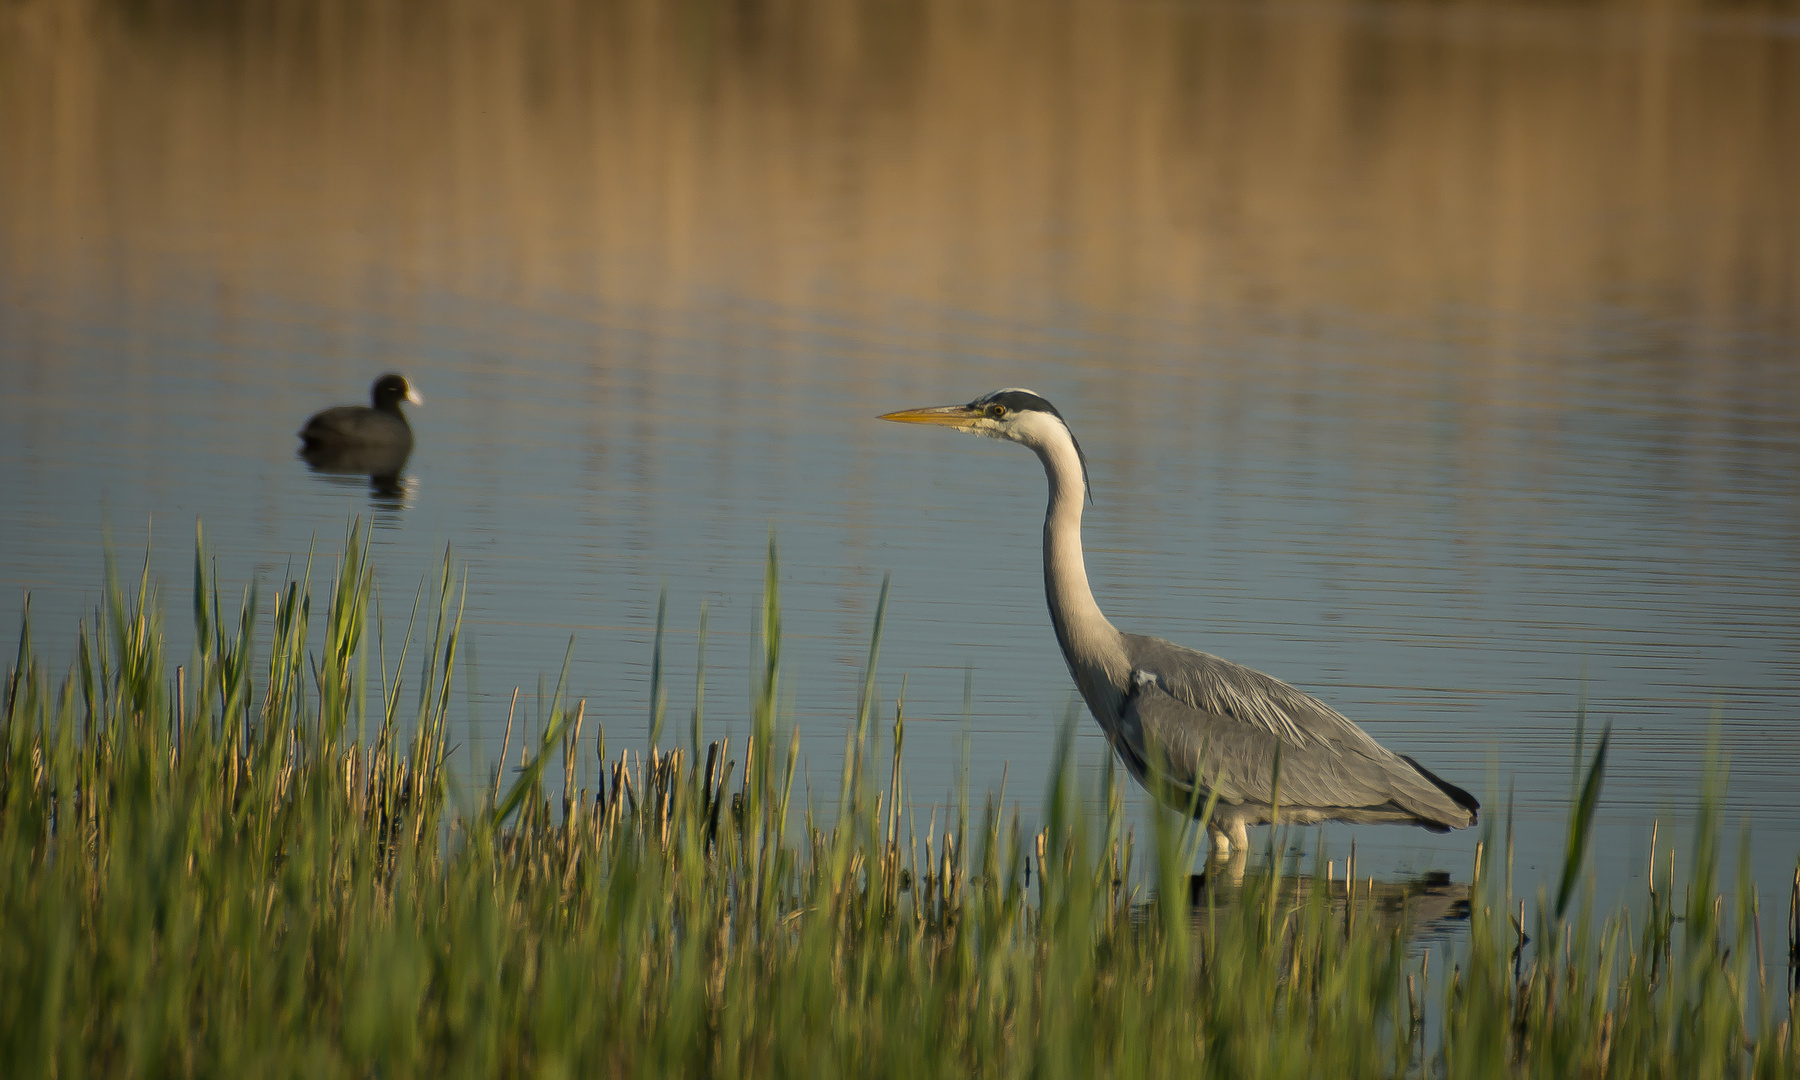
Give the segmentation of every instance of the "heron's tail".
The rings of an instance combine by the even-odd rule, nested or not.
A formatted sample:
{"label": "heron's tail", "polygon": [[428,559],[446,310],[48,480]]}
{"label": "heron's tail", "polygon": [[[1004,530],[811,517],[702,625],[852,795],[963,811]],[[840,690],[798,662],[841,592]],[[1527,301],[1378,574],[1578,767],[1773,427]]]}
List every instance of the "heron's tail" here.
{"label": "heron's tail", "polygon": [[1442,779],[1407,755],[1397,755],[1404,761],[1438,789],[1454,803],[1468,813],[1468,821],[1458,826],[1455,822],[1447,823],[1457,827],[1464,827],[1477,823],[1480,803],[1467,791]]}

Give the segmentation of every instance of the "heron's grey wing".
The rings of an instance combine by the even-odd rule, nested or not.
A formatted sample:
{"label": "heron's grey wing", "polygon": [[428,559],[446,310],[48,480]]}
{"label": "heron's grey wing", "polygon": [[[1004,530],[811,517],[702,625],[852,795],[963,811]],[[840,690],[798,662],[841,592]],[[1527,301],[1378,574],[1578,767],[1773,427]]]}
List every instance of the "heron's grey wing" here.
{"label": "heron's grey wing", "polygon": [[1281,681],[1250,668],[1158,638],[1124,634],[1128,661],[1134,670],[1151,673],[1169,696],[1199,711],[1235,720],[1260,730],[1297,749],[1320,745],[1378,758],[1393,756],[1350,720],[1317,699]]}
{"label": "heron's grey wing", "polygon": [[1198,783],[1206,794],[1216,790],[1222,803],[1274,803],[1276,752],[1280,747],[1279,803],[1284,806],[1321,808],[1378,806],[1390,802],[1390,783],[1384,763],[1313,740],[1303,744],[1290,743],[1262,727],[1219,712],[1199,708],[1168,693],[1154,674],[1138,671],[1121,713],[1120,738],[1140,760],[1147,776],[1165,776],[1176,798],[1185,801]]}

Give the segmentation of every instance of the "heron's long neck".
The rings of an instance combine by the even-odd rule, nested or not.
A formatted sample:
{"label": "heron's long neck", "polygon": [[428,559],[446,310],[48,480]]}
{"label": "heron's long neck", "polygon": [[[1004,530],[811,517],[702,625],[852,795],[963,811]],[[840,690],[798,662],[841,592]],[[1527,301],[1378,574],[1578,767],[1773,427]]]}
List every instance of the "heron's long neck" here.
{"label": "heron's long neck", "polygon": [[1121,685],[1126,676],[1122,637],[1099,609],[1088,582],[1081,540],[1081,523],[1086,485],[1079,454],[1071,440],[1058,439],[1038,450],[1049,480],[1049,499],[1044,528],[1044,571],[1048,606],[1057,637],[1084,696],[1092,703],[1098,686],[1089,687],[1088,679],[1102,669]]}

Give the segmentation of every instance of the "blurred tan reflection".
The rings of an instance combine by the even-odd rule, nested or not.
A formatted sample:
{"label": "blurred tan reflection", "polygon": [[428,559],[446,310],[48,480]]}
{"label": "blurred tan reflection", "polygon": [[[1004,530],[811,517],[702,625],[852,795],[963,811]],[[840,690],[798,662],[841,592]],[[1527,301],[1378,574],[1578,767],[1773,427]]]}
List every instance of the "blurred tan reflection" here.
{"label": "blurred tan reflection", "polygon": [[1697,316],[1752,311],[1790,327],[1800,288],[1800,41],[1741,6],[1244,5],[978,3],[596,3],[591,0],[322,0],[310,4],[16,0],[0,7],[0,256],[14,277],[47,287],[123,256],[118,273],[144,275],[173,252],[233,279],[273,273],[328,302],[354,303],[374,266],[407,283],[478,292],[548,289],[656,305],[708,288],[784,301],[830,287],[1008,312],[1052,296],[1100,311],[1183,311],[1197,304],[1337,304],[1413,314],[1450,303],[1532,309],[1643,299]]}

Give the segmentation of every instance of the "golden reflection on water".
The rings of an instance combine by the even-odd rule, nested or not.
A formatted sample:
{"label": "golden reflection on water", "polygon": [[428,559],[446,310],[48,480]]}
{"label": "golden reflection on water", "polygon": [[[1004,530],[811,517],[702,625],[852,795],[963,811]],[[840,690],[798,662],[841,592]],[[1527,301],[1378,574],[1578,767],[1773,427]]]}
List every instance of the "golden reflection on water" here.
{"label": "golden reflection on water", "polygon": [[1754,317],[1792,330],[1800,291],[1800,35],[1775,18],[1673,2],[1611,7],[1379,4],[705,3],[474,0],[212,4],[16,0],[0,9],[0,215],[9,277],[45,286],[98,273],[151,276],[158,260],[177,254],[237,287],[275,280],[329,302],[365,306],[376,275],[402,294],[426,286],[462,293],[545,290],[659,307],[701,289],[799,304],[826,292],[897,297],[1027,317],[1046,296],[1096,312],[1186,315],[1216,305],[1428,314],[1451,305],[1551,313],[1607,304],[1643,305],[1704,320]]}

